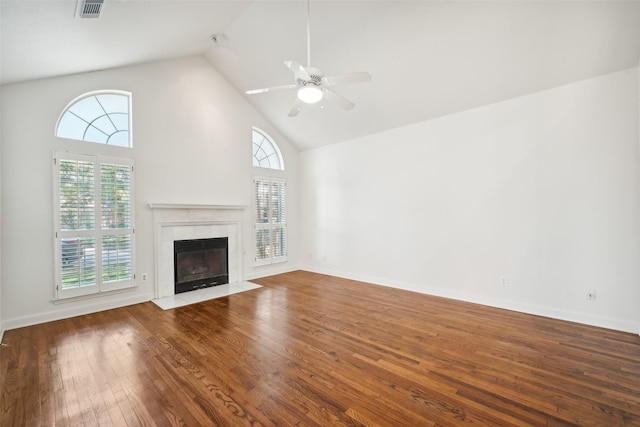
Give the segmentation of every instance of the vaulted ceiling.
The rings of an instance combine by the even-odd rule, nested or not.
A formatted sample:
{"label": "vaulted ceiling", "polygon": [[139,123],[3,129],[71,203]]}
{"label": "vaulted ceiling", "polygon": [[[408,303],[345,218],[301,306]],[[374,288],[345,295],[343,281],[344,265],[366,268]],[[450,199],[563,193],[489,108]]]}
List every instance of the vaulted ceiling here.
{"label": "vaulted ceiling", "polygon": [[[568,83],[638,66],[640,59],[640,1],[425,1],[369,0],[341,1],[311,0],[311,64],[329,75],[367,70],[372,76],[371,82],[335,87],[336,91],[355,103],[355,108],[348,112],[327,101],[305,107],[296,118],[287,116],[295,97],[295,89],[247,96],[245,90],[294,83],[293,74],[284,64],[285,59],[307,64],[306,0],[200,1],[106,0],[100,19],[75,19],[76,0],[1,0],[0,4],[1,24],[0,78],[2,84],[46,77],[104,69],[188,55],[204,55],[219,72],[301,150],[334,143],[556,87]],[[211,39],[212,34],[222,34],[214,44]]]}

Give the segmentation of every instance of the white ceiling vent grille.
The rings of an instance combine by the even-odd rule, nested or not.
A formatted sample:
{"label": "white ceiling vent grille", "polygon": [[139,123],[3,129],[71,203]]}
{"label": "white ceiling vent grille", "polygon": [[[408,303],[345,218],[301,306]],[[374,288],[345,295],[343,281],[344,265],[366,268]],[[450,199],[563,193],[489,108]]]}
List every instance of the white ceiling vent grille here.
{"label": "white ceiling vent grille", "polygon": [[77,13],[77,18],[99,18],[103,8],[104,0],[78,0]]}

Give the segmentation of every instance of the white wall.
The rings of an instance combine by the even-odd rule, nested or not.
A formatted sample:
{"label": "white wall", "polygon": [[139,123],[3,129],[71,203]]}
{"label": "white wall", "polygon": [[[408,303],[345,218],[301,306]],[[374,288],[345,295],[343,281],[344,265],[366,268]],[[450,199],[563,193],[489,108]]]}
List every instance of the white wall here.
{"label": "white wall", "polygon": [[[3,130],[4,128],[2,118],[2,89],[0,86],[0,242],[2,241],[2,150]],[[2,245],[0,244],[0,344],[2,341],[4,331],[2,309],[3,306],[2,297]],[[0,49],[0,70],[1,68],[1,60],[2,62],[1,47]],[[0,9],[0,20],[1,18],[1,7]]]}
{"label": "white wall", "polygon": [[[640,223],[638,69],[632,69],[461,113],[306,152],[300,153],[300,257],[303,268],[407,289],[638,333],[640,322]],[[596,289],[596,301],[586,299],[587,289]],[[499,286],[503,275],[508,281],[508,287]]]}
{"label": "white wall", "polygon": [[[2,150],[3,130],[4,128],[2,120],[2,108],[0,108],[0,242],[2,241]],[[2,245],[0,244],[0,344],[2,341],[4,331],[2,309],[3,305],[2,298],[3,291],[2,290]],[[2,104],[2,89],[0,86],[0,107]]]}
{"label": "white wall", "polygon": [[[297,150],[277,131],[200,56],[183,59],[3,86],[2,111],[3,115],[2,198],[3,203],[2,244],[4,267],[2,271],[3,315],[5,329],[152,299],[154,286],[153,215],[148,203],[219,204],[248,206],[243,236],[246,253],[243,262],[245,279],[293,269],[297,262],[297,214],[296,210]],[[150,279],[131,292],[76,302],[53,304],[53,268],[52,154],[54,150],[99,151],[122,156],[133,155],[136,167],[136,233],[138,278],[145,272]],[[257,126],[269,133],[278,143],[285,159],[289,184],[290,262],[269,268],[252,268],[253,231],[251,211],[252,165],[251,126]],[[133,92],[133,150],[61,139],[53,136],[57,117],[71,100],[84,93],[101,89],[118,89]]]}

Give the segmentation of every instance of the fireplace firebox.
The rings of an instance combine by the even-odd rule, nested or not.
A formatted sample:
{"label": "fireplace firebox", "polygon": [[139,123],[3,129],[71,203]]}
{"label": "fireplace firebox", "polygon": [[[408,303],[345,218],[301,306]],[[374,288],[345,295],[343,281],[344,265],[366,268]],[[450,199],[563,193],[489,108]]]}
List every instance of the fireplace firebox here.
{"label": "fireplace firebox", "polygon": [[216,238],[174,241],[174,262],[175,284],[175,294],[208,287],[229,283],[228,262],[228,237]]}

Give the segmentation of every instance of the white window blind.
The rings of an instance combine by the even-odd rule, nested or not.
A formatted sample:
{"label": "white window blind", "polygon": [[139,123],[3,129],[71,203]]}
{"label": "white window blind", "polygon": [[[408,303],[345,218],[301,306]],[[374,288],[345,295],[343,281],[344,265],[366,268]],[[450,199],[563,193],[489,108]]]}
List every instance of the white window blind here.
{"label": "white window blind", "polygon": [[133,162],[129,159],[119,159],[63,153],[56,153],[54,159],[54,178],[56,241],[56,282],[55,297],[59,299],[85,295],[134,286],[134,263]]}
{"label": "white window blind", "polygon": [[255,261],[257,265],[286,261],[287,253],[286,203],[286,183],[283,179],[269,178],[254,178],[255,229],[256,247]]}

